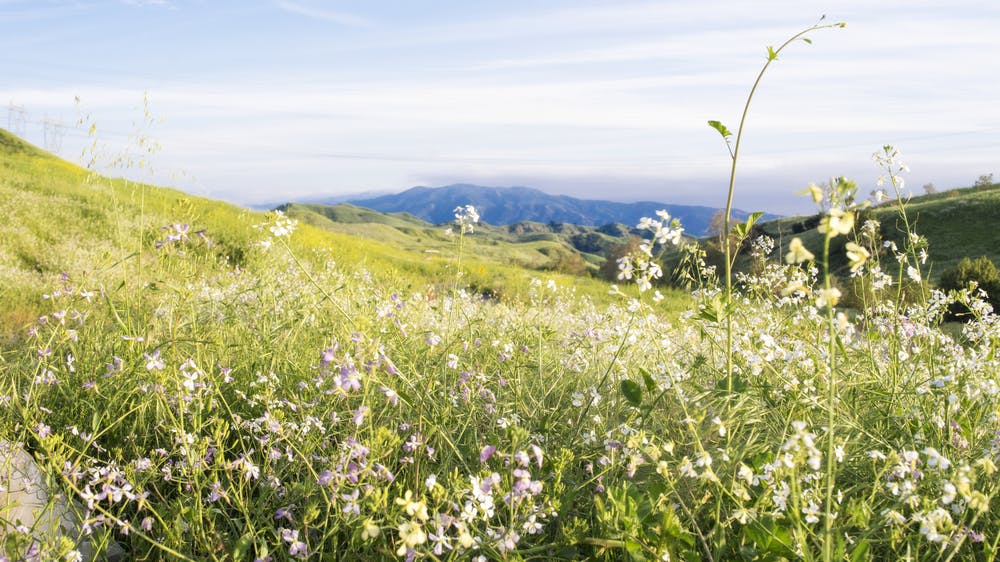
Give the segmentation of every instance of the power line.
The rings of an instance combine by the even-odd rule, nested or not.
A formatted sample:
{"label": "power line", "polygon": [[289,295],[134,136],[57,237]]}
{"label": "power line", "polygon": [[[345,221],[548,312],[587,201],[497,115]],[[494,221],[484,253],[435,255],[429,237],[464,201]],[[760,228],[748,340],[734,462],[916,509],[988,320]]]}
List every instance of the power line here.
{"label": "power line", "polygon": [[7,130],[19,137],[24,137],[26,128],[27,114],[25,107],[22,105],[15,105],[12,100],[8,106],[8,125]]}
{"label": "power line", "polygon": [[56,154],[60,152],[64,136],[66,131],[66,126],[59,120],[55,120],[47,117],[42,121],[43,131],[43,140],[45,149],[50,152]]}

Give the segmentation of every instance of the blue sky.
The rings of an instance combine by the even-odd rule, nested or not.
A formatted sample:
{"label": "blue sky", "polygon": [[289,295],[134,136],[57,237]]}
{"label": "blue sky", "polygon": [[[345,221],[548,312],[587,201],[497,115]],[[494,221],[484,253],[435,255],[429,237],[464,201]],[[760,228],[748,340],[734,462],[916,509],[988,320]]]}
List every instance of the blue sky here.
{"label": "blue sky", "polygon": [[765,78],[749,118],[737,188],[737,206],[786,213],[810,210],[810,203],[794,193],[809,183],[838,175],[853,177],[867,194],[879,174],[870,155],[884,144],[896,145],[913,171],[905,179],[910,190],[932,181],[939,189],[972,184],[980,174],[1000,172],[1000,4],[980,1],[641,1],[549,0],[545,1],[291,0],[0,0],[0,126],[20,129],[30,141],[44,145],[44,122],[65,124],[59,154],[75,161],[88,141],[86,129],[75,126],[80,112],[90,114],[110,152],[126,144],[141,116],[144,91],[156,123],[145,130],[162,148],[145,158],[155,171],[152,182],[238,203],[280,202],[297,198],[465,182],[492,185],[525,185],[574,196],[723,206],[729,155],[707,119],[719,119],[735,131],[746,93],[772,46],[827,14],[827,21],[847,21],[846,29],[822,30],[786,50]]}

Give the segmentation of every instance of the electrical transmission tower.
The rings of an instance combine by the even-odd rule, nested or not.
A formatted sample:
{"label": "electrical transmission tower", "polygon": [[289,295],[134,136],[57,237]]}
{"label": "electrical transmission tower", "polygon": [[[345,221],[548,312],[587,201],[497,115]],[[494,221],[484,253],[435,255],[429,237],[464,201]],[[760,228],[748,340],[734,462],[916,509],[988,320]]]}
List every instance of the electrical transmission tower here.
{"label": "electrical transmission tower", "polygon": [[11,101],[8,107],[8,123],[7,130],[19,137],[24,138],[27,119],[27,112],[24,106],[16,105]]}
{"label": "electrical transmission tower", "polygon": [[50,119],[46,117],[43,121],[43,131],[44,145],[46,150],[54,154],[58,154],[60,150],[66,127],[61,121]]}

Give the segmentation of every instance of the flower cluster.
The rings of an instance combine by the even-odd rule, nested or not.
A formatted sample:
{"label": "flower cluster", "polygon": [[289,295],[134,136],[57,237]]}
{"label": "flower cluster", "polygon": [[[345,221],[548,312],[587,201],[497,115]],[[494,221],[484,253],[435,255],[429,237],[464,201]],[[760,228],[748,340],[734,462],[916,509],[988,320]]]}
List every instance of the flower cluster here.
{"label": "flower cluster", "polygon": [[658,220],[643,216],[636,228],[651,234],[651,238],[642,242],[636,252],[622,257],[617,260],[619,272],[618,280],[635,280],[641,293],[652,288],[652,282],[661,278],[663,274],[662,269],[654,255],[654,248],[658,245],[662,247],[668,244],[676,246],[681,242],[683,232],[678,219],[673,218],[664,210],[660,210],[656,212]]}

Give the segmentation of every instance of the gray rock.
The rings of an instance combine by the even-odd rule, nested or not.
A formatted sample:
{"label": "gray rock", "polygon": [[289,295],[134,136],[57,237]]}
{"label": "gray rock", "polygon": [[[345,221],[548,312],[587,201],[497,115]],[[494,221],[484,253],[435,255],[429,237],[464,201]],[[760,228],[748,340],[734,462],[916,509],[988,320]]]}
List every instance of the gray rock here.
{"label": "gray rock", "polygon": [[84,511],[83,505],[59,491],[50,490],[46,483],[45,475],[31,456],[19,446],[0,440],[0,532],[1,537],[15,531],[19,525],[30,529],[35,541],[58,536],[65,536],[76,542],[78,550],[86,561],[105,559],[118,562],[124,560],[124,550],[113,541],[99,558],[90,542],[83,534],[81,515]]}

